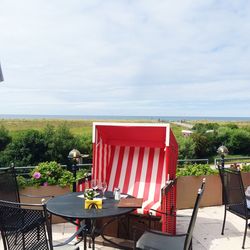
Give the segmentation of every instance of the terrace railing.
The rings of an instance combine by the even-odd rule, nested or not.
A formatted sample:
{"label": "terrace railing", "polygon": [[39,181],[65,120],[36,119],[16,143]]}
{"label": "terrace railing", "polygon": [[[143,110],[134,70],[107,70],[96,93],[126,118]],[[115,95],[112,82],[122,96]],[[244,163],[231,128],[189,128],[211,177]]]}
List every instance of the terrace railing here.
{"label": "terrace railing", "polygon": [[[250,161],[250,157],[236,157],[234,158],[224,158],[225,165],[226,164],[233,164],[238,163],[236,164],[248,163],[249,165]],[[215,167],[219,165],[218,164],[222,163],[221,162],[221,158],[215,158],[214,161],[214,165]]]}
{"label": "terrace railing", "polygon": [[[178,166],[180,167],[185,164],[209,164],[209,159],[180,159],[176,162],[178,162]],[[24,166],[20,167],[16,167],[16,172],[17,174],[25,177],[29,177],[29,173],[37,166]],[[77,164],[77,167],[80,169],[86,169],[91,171],[92,165],[92,163],[86,163],[82,164]],[[235,159],[233,160],[245,159],[249,159],[249,163],[250,162],[250,158],[248,157],[242,157],[240,158],[230,158],[230,160]],[[60,165],[64,168],[66,168],[69,170],[71,170],[71,166],[69,165]],[[215,164],[221,160],[219,159],[215,159]],[[3,169],[5,168],[0,168]]]}
{"label": "terrace railing", "polygon": [[[29,173],[37,166],[23,166],[21,167],[15,167],[15,168],[17,175],[23,176],[25,177],[29,177]],[[84,169],[91,170],[92,164],[93,163],[87,163],[83,164],[77,164],[77,167],[80,169]],[[71,170],[71,166],[65,165],[60,165],[64,168],[68,169],[69,171]],[[0,168],[3,170],[6,168]]]}
{"label": "terrace railing", "polygon": [[201,164],[209,164],[209,159],[184,159],[182,160],[183,159],[176,161],[178,162],[178,166],[181,166],[185,164],[191,164],[189,163],[194,164],[198,164],[196,163]]}

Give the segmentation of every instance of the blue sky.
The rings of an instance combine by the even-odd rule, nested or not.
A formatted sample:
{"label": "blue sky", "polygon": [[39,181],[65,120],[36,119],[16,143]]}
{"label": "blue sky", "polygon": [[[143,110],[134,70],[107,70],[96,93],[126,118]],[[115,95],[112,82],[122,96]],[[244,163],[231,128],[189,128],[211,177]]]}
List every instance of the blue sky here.
{"label": "blue sky", "polygon": [[250,116],[250,72],[249,68],[250,52],[250,2],[245,0],[208,0],[204,1],[192,0],[153,0],[149,1],[121,0],[71,0],[0,0],[0,60],[5,81],[0,83],[0,93],[1,97],[0,114],[106,115],[193,116]]}

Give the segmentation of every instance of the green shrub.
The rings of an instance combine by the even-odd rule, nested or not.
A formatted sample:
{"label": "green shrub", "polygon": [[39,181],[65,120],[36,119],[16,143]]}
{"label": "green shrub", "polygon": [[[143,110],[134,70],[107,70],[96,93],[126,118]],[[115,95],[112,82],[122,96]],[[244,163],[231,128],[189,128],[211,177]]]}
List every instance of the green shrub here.
{"label": "green shrub", "polygon": [[182,137],[180,138],[178,143],[179,147],[179,159],[190,159],[195,158],[195,146],[196,146],[192,138],[190,137]]}
{"label": "green shrub", "polygon": [[[34,169],[30,172],[30,178],[26,178],[22,176],[17,176],[17,180],[19,188],[24,188],[28,186],[37,186],[58,185],[64,187],[68,185],[70,185],[74,182],[74,178],[72,173],[69,171],[61,167],[62,166],[54,161],[50,162],[45,162],[41,163]],[[91,173],[90,169],[79,169],[81,170],[77,171],[76,181],[90,177]]]}
{"label": "green shrub", "polygon": [[218,172],[218,170],[214,170],[207,164],[196,164],[192,165],[186,165],[182,168],[177,168],[177,172],[176,175],[179,176],[195,176],[210,175],[217,174]]}
{"label": "green shrub", "polygon": [[199,133],[204,133],[208,130],[216,130],[218,129],[220,125],[217,123],[196,123],[193,127],[192,129]]}
{"label": "green shrub", "polygon": [[61,167],[61,165],[54,161],[50,162],[44,162],[39,164],[31,173],[31,184],[34,185],[39,186],[54,185],[58,185],[62,187],[64,187],[73,183],[74,182],[74,178],[72,173],[65,169]]}
{"label": "green shrub", "polygon": [[81,169],[77,171],[76,176],[76,180],[79,180],[84,179],[90,176],[91,174],[91,170],[87,169]]}
{"label": "green shrub", "polygon": [[32,184],[31,179],[24,178],[23,176],[18,175],[17,178],[18,187],[21,189],[22,189],[28,186],[32,186]]}
{"label": "green shrub", "polygon": [[244,172],[250,172],[250,165],[244,164],[242,167],[241,171]]}
{"label": "green shrub", "polygon": [[15,162],[15,166],[27,166],[31,164],[35,165],[39,163],[40,162],[44,161],[44,155],[46,151],[46,147],[45,142],[43,136],[41,132],[34,130],[30,129],[28,130],[22,131],[17,134],[13,139],[11,143],[9,143],[4,151],[5,156],[5,160],[8,162],[3,162],[4,165],[8,165],[12,162]]}
{"label": "green shrub", "polygon": [[6,147],[11,141],[11,135],[10,137],[9,132],[2,124],[0,127],[0,151],[4,150]]}
{"label": "green shrub", "polygon": [[68,154],[72,149],[73,148],[80,148],[80,142],[79,138],[74,136],[70,131],[70,129],[65,123],[56,128],[53,126],[49,125],[44,129],[43,134],[45,142],[46,148],[45,157],[47,161],[56,161],[61,163],[62,164],[67,164],[68,162],[68,157],[67,159]]}

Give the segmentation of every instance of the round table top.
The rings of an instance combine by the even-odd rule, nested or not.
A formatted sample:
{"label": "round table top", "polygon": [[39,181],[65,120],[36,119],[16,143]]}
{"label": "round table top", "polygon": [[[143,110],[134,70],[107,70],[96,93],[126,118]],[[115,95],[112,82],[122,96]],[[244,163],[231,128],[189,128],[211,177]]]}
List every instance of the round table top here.
{"label": "round table top", "polygon": [[108,199],[103,200],[102,209],[85,209],[84,206],[85,199],[77,196],[84,194],[81,192],[72,192],[74,193],[69,193],[55,197],[51,199],[47,202],[47,210],[52,214],[67,218],[74,219],[93,219],[98,218],[118,216],[126,214],[131,212],[136,208],[118,208],[117,206],[119,201],[113,199],[113,192],[106,192],[105,195]]}

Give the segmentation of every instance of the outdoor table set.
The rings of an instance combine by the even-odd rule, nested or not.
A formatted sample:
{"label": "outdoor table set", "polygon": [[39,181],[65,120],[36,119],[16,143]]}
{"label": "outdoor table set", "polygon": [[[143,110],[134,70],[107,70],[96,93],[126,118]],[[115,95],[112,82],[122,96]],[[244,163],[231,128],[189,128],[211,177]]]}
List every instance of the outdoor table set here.
{"label": "outdoor table set", "polygon": [[[90,237],[92,240],[92,249],[95,249],[95,237],[99,235],[106,241],[110,242],[119,247],[122,247],[111,241],[104,236],[104,229],[115,219],[120,217],[120,216],[128,214],[135,210],[135,207],[118,207],[119,200],[115,200],[113,192],[108,192],[106,192],[106,199],[103,200],[102,209],[94,208],[95,207],[85,209],[85,203],[86,201],[83,197],[82,192],[76,192],[70,193],[63,195],[50,199],[47,203],[47,210],[52,214],[62,217],[66,220],[76,225],[76,226],[80,226],[84,223],[86,226],[82,236],[82,240],[84,240],[84,249],[87,249],[87,237]],[[110,218],[110,221],[100,228],[98,229],[96,225],[96,220],[100,218]]]}

